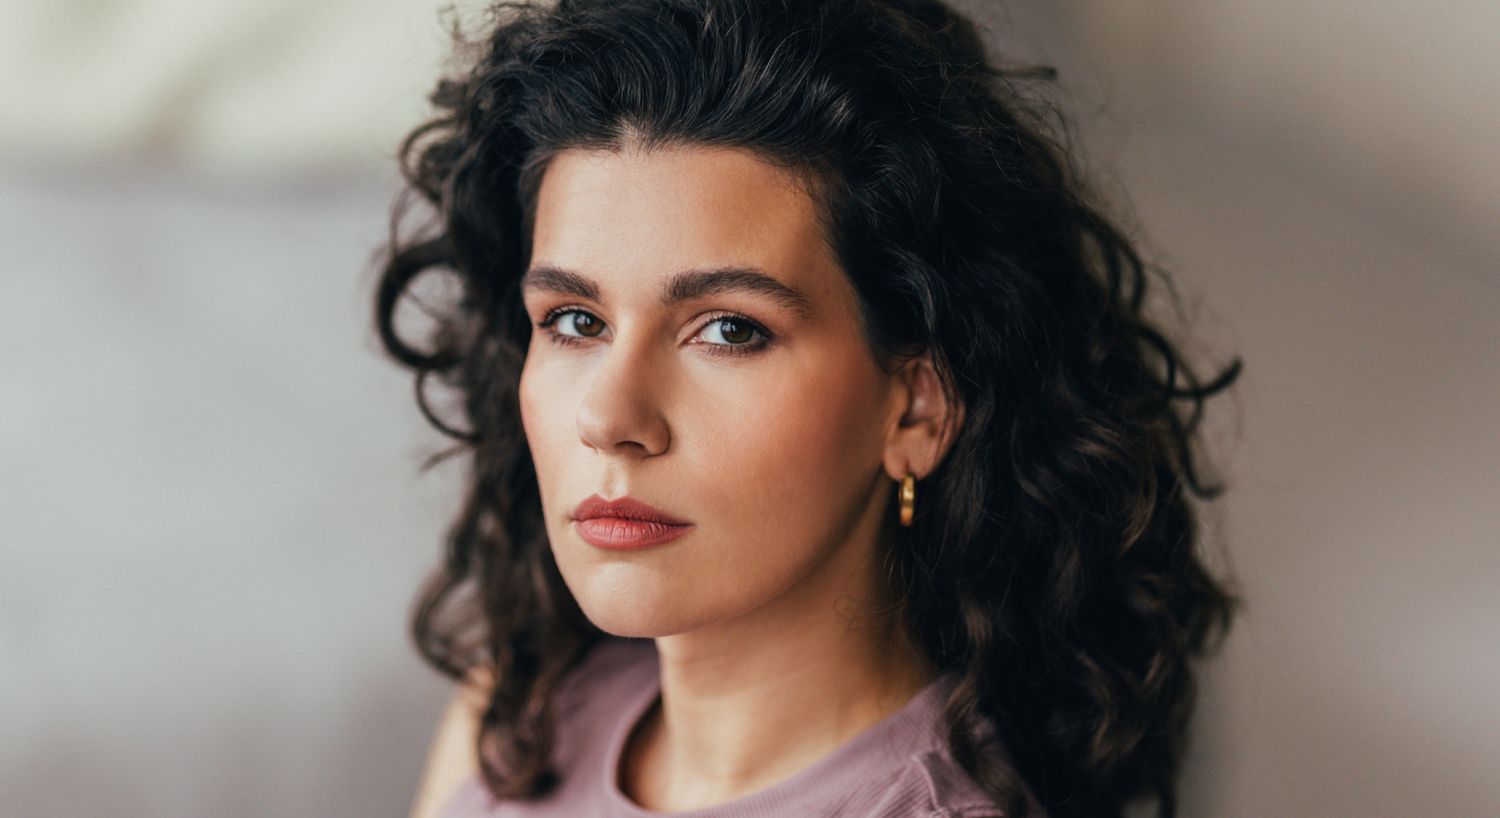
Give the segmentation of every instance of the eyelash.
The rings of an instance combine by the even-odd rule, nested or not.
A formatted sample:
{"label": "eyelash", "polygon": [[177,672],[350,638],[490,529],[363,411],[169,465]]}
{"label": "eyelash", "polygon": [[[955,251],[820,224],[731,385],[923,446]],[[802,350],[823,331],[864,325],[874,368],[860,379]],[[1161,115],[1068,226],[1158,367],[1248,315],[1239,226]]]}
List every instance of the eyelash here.
{"label": "eyelash", "polygon": [[[699,327],[698,332],[715,323],[729,320],[744,324],[760,335],[760,339],[742,344],[728,344],[706,343],[701,345],[708,348],[710,354],[726,356],[738,356],[755,354],[770,346],[772,337],[768,331],[758,323],[738,313],[723,312],[712,316]],[[560,346],[573,346],[585,340],[585,338],[560,334],[552,328],[557,319],[568,313],[578,313],[593,316],[588,311],[573,307],[562,307],[550,310],[536,326],[545,330],[552,341]]]}

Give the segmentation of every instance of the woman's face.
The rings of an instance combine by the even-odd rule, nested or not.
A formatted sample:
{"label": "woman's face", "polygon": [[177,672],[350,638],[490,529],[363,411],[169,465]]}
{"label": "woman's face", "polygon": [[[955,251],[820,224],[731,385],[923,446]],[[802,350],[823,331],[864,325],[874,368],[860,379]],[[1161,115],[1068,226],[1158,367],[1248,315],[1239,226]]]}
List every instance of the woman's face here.
{"label": "woman's face", "polygon": [[[855,293],[824,243],[812,201],[784,172],[742,151],[689,145],[647,153],[568,150],[553,157],[542,179],[536,207],[531,268],[522,292],[534,328],[519,387],[522,417],[539,484],[547,531],[562,576],[591,622],[617,635],[654,637],[682,633],[755,613],[827,566],[867,555],[896,488],[882,466],[905,396],[877,367],[860,332]],[[691,524],[684,535],[658,545],[624,550],[601,547],[583,538],[574,507],[593,494],[610,501],[628,495]],[[693,273],[728,269],[742,273],[696,287]]]}

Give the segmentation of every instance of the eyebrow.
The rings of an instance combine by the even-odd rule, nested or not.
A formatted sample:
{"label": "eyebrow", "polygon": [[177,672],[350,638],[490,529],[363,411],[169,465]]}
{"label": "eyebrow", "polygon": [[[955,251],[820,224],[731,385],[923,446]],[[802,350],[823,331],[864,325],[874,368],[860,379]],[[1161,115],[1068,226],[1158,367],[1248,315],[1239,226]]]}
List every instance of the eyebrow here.
{"label": "eyebrow", "polygon": [[[729,266],[681,271],[668,278],[661,290],[660,301],[665,307],[710,295],[728,292],[747,292],[766,296],[804,318],[812,316],[812,302],[805,294],[754,267]],[[602,302],[598,283],[580,273],[545,264],[539,264],[529,269],[522,277],[520,288],[557,293]]]}

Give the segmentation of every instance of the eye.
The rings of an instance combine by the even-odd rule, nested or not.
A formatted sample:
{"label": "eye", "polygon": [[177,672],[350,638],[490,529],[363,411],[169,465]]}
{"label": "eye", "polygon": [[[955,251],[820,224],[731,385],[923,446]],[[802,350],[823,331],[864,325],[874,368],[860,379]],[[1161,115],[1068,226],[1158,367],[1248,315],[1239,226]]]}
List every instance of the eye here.
{"label": "eye", "polygon": [[[716,337],[723,340],[710,340],[699,343],[710,355],[743,355],[755,353],[771,345],[772,336],[760,324],[744,316],[732,313],[726,313],[710,317],[694,337]],[[564,307],[549,311],[536,326],[545,330],[548,338],[560,346],[570,346],[583,343],[585,339],[596,338],[603,332],[604,324],[596,315],[575,307]]]}
{"label": "eye", "polygon": [[[549,335],[563,343],[572,342],[566,339],[596,337],[602,332],[603,322],[590,313],[574,308],[563,308],[548,313],[537,326],[548,330]],[[571,324],[574,332],[560,331],[552,327],[557,326],[566,328]]]}
{"label": "eye", "polygon": [[711,338],[716,335],[724,341],[709,341],[706,345],[716,354],[745,354],[756,351],[768,345],[770,336],[760,325],[742,316],[734,314],[726,314],[713,317],[702,329],[697,337],[707,336]]}

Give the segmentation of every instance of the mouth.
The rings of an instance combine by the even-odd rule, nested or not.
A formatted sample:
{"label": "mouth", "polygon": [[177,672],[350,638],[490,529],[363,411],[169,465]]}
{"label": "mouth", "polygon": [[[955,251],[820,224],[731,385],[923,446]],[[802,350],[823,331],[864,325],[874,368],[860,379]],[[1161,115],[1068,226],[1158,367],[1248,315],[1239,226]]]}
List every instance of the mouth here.
{"label": "mouth", "polygon": [[580,503],[573,513],[574,526],[581,537],[597,547],[612,549],[640,548],[664,543],[678,538],[689,532],[695,525],[647,503],[627,496],[609,502],[595,494]]}
{"label": "mouth", "polygon": [[572,519],[580,521],[594,519],[607,518],[655,523],[671,526],[686,526],[690,523],[650,504],[627,495],[614,500],[606,500],[596,494],[583,500],[574,510]]}
{"label": "mouth", "polygon": [[692,526],[667,525],[659,523],[617,518],[594,518],[586,520],[575,521],[575,528],[583,539],[600,548],[615,549],[626,549],[641,548],[662,544],[678,538],[690,531]]}

